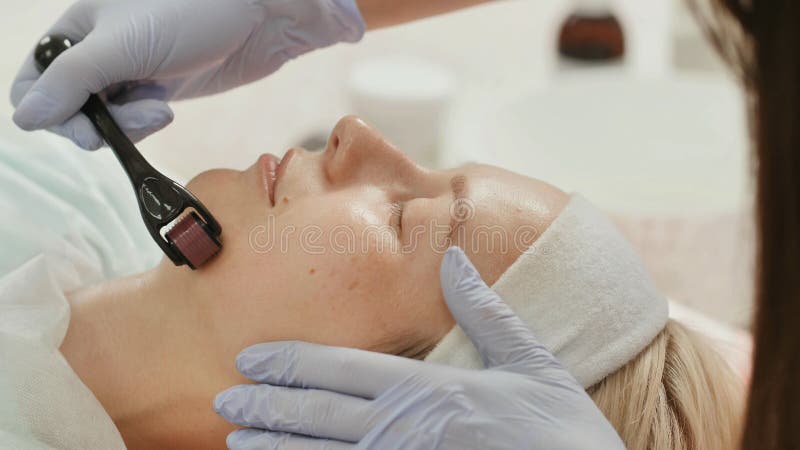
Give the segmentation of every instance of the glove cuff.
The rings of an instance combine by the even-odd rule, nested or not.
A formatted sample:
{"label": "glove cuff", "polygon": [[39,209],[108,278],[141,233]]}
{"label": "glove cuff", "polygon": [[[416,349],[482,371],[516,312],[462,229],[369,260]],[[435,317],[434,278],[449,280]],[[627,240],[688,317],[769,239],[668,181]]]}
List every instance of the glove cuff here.
{"label": "glove cuff", "polygon": [[293,56],[315,49],[327,47],[340,42],[348,42],[352,43],[360,41],[366,31],[366,25],[355,0],[246,0],[248,3],[262,5],[265,10],[265,18],[264,25],[280,31],[293,48],[288,52]]}

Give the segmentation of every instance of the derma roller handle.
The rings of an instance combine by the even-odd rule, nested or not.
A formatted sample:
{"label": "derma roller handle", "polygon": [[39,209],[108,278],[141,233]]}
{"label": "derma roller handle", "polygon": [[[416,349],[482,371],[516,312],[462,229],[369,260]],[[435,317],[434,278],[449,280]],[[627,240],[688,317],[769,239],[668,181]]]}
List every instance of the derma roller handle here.
{"label": "derma roller handle", "polygon": [[[92,122],[100,134],[112,148],[131,179],[135,184],[137,175],[155,171],[146,161],[127,137],[118,126],[103,102],[96,94],[91,94],[81,110]],[[59,55],[70,48],[72,44],[69,39],[62,36],[52,35],[42,39],[36,49],[34,55],[35,61],[40,72],[44,72]]]}
{"label": "derma roller handle", "polygon": [[[119,127],[103,102],[96,94],[91,94],[81,110],[89,119],[114,152],[132,182],[144,221],[152,237],[170,259],[177,265],[187,264],[193,269],[206,262],[222,248],[218,238],[221,233],[221,227],[210,213],[197,198],[182,186],[163,175],[149,164]],[[67,37],[59,35],[49,35],[40,41],[34,53],[34,58],[38,68],[42,73],[62,53],[73,45]],[[196,209],[193,213],[183,218],[162,236],[162,229],[171,223],[190,207]]]}

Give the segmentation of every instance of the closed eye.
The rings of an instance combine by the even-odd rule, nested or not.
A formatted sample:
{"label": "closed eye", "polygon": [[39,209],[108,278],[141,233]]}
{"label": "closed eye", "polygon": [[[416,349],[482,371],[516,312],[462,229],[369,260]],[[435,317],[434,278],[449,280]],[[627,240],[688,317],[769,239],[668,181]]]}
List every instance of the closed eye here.
{"label": "closed eye", "polygon": [[391,210],[389,222],[390,226],[400,235],[402,228],[402,220],[405,203],[401,202],[394,202],[391,206]]}

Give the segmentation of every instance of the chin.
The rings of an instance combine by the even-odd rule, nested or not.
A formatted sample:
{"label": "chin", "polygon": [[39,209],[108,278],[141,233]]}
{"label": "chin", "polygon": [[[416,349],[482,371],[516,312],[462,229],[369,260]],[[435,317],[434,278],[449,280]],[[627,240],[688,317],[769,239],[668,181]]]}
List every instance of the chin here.
{"label": "chin", "polygon": [[200,173],[191,178],[185,186],[188,189],[196,196],[198,196],[198,191],[204,190],[202,189],[208,183],[207,179],[214,176],[213,173],[218,169],[212,169]]}
{"label": "chin", "polygon": [[193,194],[208,207],[211,208],[207,203],[210,198],[217,196],[222,192],[227,191],[234,187],[237,179],[241,172],[229,169],[214,169],[202,172],[191,179],[185,186]]}

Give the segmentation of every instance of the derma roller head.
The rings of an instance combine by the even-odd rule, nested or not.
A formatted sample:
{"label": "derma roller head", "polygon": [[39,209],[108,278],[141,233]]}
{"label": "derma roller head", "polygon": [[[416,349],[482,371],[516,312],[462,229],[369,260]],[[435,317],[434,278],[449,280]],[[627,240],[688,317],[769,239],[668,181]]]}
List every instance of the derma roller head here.
{"label": "derma roller head", "polygon": [[[219,224],[201,202],[185,188],[154,169],[143,157],[116,123],[99,97],[92,94],[81,110],[92,122],[99,133],[112,149],[131,180],[145,225],[153,238],[166,255],[177,265],[187,264],[192,269],[198,268],[215,256],[222,248],[220,240],[221,228]],[[66,36],[50,35],[40,41],[34,53],[34,58],[40,71],[44,71],[59,55],[71,47],[72,43]]]}

